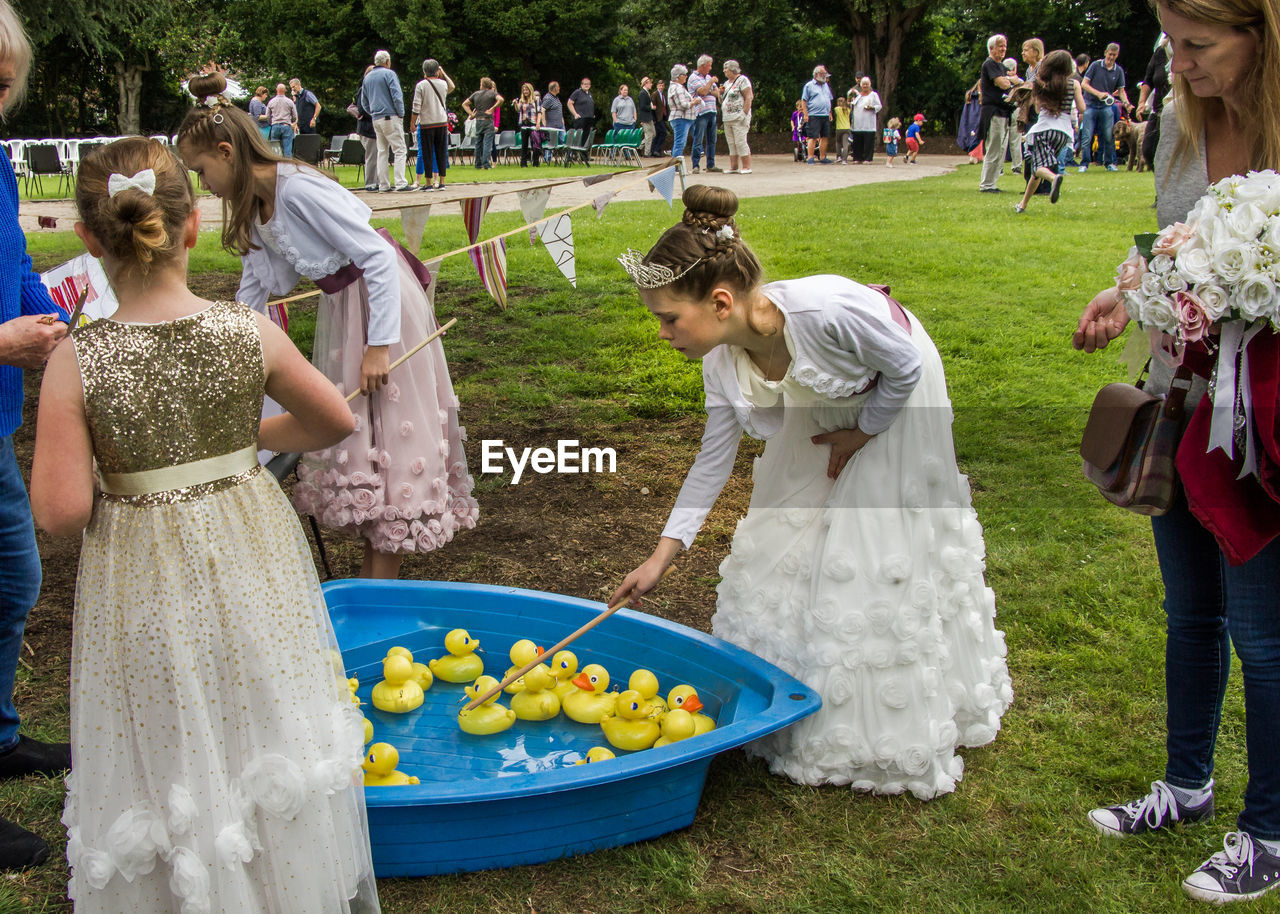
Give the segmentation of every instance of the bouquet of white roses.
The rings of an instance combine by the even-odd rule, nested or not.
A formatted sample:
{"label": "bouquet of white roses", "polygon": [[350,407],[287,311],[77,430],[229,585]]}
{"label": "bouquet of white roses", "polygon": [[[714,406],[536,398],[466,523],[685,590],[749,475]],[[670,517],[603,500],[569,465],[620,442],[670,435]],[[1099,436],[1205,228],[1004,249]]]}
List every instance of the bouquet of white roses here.
{"label": "bouquet of white roses", "polygon": [[1263,321],[1280,329],[1280,175],[1269,170],[1225,178],[1212,186],[1190,212],[1186,221],[1172,224],[1157,235],[1136,236],[1137,250],[1118,269],[1118,284],[1129,316],[1145,328],[1165,332],[1185,343],[1200,341],[1214,323],[1236,321],[1251,324]]}

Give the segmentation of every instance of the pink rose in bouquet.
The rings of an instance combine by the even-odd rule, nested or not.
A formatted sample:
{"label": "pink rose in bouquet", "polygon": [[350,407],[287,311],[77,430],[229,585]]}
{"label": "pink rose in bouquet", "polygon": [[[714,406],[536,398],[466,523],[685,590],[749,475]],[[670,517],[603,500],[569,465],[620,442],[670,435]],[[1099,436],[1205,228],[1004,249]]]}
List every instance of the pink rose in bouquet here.
{"label": "pink rose in bouquet", "polygon": [[1174,294],[1174,300],[1177,311],[1180,338],[1186,342],[1192,343],[1197,342],[1205,336],[1212,322],[1207,313],[1204,302],[1192,291],[1181,291]]}

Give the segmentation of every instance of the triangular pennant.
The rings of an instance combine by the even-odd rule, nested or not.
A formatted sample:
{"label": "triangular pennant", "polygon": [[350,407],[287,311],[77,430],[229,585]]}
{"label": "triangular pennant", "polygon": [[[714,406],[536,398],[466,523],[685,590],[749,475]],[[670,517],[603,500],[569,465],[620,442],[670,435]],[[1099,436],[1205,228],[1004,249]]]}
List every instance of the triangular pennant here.
{"label": "triangular pennant", "polygon": [[[543,217],[551,192],[549,186],[516,192],[526,223],[537,223]],[[537,226],[531,225],[529,231],[530,245],[534,244],[537,234]]]}
{"label": "triangular pennant", "polygon": [[479,236],[482,221],[491,201],[491,196],[465,198],[459,201],[465,226],[468,236],[469,243],[474,244]]}
{"label": "triangular pennant", "polygon": [[592,202],[592,206],[596,209],[598,219],[602,217],[605,208],[612,199],[616,195],[616,191],[609,191],[598,196]]}
{"label": "triangular pennant", "polygon": [[648,180],[653,189],[659,192],[670,206],[672,206],[675,176],[675,165],[651,175]]}
{"label": "triangular pennant", "polygon": [[610,173],[603,174],[600,174],[583,177],[582,182],[584,186],[589,187],[593,185],[610,179],[614,175]]}
{"label": "triangular pennant", "polygon": [[406,248],[411,252],[417,252],[420,248],[423,235],[431,208],[429,204],[401,207],[401,224],[406,240]]}
{"label": "triangular pennant", "polygon": [[546,249],[559,269],[576,289],[576,271],[571,219],[568,213],[562,213],[539,225],[538,233]]}
{"label": "triangular pennant", "polygon": [[498,237],[470,249],[468,253],[485,287],[501,308],[505,309],[507,302],[506,257],[505,238]]}

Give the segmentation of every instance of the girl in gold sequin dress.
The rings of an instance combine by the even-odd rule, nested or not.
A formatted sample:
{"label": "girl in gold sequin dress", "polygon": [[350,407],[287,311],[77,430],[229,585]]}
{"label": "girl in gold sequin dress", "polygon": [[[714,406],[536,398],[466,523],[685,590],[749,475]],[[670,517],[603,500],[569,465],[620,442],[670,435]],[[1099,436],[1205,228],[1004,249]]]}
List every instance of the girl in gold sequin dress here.
{"label": "girl in gold sequin dress", "polygon": [[[256,449],[299,450],[329,446],[350,432],[353,418],[342,397],[270,321],[239,304],[203,302],[185,287],[187,251],[195,245],[200,221],[185,169],[161,144],[135,137],[101,148],[82,162],[76,194],[82,221],[75,226],[92,254],[102,257],[121,303],[113,318],[85,325],[53,353],[44,377],[31,491],[35,519],[52,534],[84,533],[77,587],[72,650],[71,741],[74,763],[65,807],[72,896],[76,912],[281,912],[346,914],[378,910],[360,776],[363,727],[350,701],[311,555],[295,514],[274,479],[257,465]],[[289,411],[259,424],[264,389]]]}
{"label": "girl in gold sequin dress", "polygon": [[318,169],[272,155],[248,115],[222,98],[226,78],[217,73],[191,78],[189,88],[202,100],[179,128],[179,152],[208,189],[224,200],[223,248],[242,256],[243,272],[236,299],[261,310],[270,295],[289,293],[304,275],[321,287],[312,360],[344,392],[367,391],[353,404],[357,428],[339,444],[307,454],[299,465],[293,495],[296,506],[329,527],[365,541],[362,577],[396,578],[404,553],[432,551],[449,543],[458,530],[474,527],[479,512],[463,448],[465,430],[458,424],[457,405],[441,341],[434,341],[387,375],[389,364],[435,330],[434,284],[418,259],[369,226],[370,210],[361,200]]}

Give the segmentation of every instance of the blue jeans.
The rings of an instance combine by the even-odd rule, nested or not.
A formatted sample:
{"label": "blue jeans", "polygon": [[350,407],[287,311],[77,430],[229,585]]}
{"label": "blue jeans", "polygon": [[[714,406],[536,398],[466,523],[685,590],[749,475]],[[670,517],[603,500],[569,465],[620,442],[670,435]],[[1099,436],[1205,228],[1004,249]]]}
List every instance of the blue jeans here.
{"label": "blue jeans", "polygon": [[0,438],[0,751],[12,748],[18,741],[19,716],[13,702],[13,689],[27,615],[37,600],[41,582],[41,564],[37,550],[29,500],[18,466],[10,437]]}
{"label": "blue jeans", "polygon": [[481,116],[476,119],[475,156],[475,168],[484,168],[489,166],[492,153],[494,138],[494,131],[492,116]]}
{"label": "blue jeans", "polygon": [[671,154],[673,158],[681,158],[688,138],[695,121],[681,118],[672,118],[670,122],[673,134],[673,148]]}
{"label": "blue jeans", "polygon": [[294,132],[292,126],[287,124],[277,124],[270,127],[269,140],[277,140],[281,143],[282,155],[286,158],[291,158],[294,139]]}
{"label": "blue jeans", "polygon": [[1085,166],[1090,164],[1093,139],[1096,133],[1099,146],[1099,163],[1114,166],[1116,162],[1115,142],[1113,133],[1114,123],[1114,109],[1110,107],[1097,108],[1086,106],[1080,133],[1081,164]]}
{"label": "blue jeans", "polygon": [[693,144],[692,163],[694,167],[698,167],[704,148],[706,152],[707,169],[714,167],[715,163],[716,130],[717,120],[716,112],[710,111],[699,115],[694,122],[692,133]]}
{"label": "blue jeans", "polygon": [[1262,840],[1280,840],[1280,611],[1277,607],[1277,593],[1280,589],[1280,540],[1273,541],[1254,558],[1240,566],[1230,567],[1213,538],[1180,501],[1166,515],[1153,518],[1152,524],[1166,596],[1167,631],[1166,652],[1167,742],[1166,782],[1182,788],[1199,788],[1212,777],[1214,750],[1230,668],[1232,643],[1240,660],[1243,675],[1249,779],[1237,827]]}

